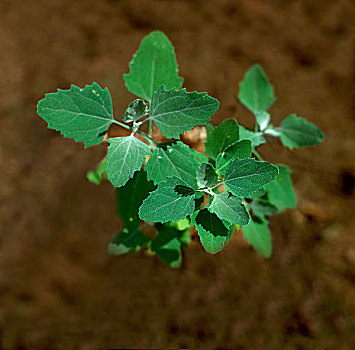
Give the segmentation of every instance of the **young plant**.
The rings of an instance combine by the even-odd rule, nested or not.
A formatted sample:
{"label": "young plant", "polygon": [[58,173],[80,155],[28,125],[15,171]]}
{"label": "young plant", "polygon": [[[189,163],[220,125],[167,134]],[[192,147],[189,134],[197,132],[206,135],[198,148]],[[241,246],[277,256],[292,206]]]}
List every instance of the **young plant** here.
{"label": "young plant", "polygon": [[[238,124],[235,119],[229,119],[214,127],[209,118],[219,109],[219,101],[206,93],[188,92],[181,88],[183,80],[179,75],[173,46],[163,33],[156,31],[144,38],[130,65],[130,73],[123,76],[129,91],[139,97],[128,106],[121,121],[114,118],[111,98],[108,88],[102,88],[95,82],[82,88],[72,85],[70,89],[47,94],[39,101],[37,113],[48,123],[48,128],[58,130],[66,137],[84,143],[84,148],[102,143],[112,123],[129,130],[129,136],[108,138],[108,155],[95,169],[87,174],[91,182],[98,184],[104,179],[108,179],[116,189],[118,214],[126,227],[109,244],[109,252],[117,255],[145,248],[147,253],[156,255],[170,266],[179,267],[182,261],[182,248],[189,244],[193,225],[197,231],[202,245],[207,252],[214,254],[220,251],[232,236],[234,230],[241,226],[245,238],[263,257],[270,257],[272,250],[271,235],[268,225],[268,217],[287,208],[295,208],[296,200],[290,176],[291,171],[284,165],[273,165],[262,160],[256,148],[266,142],[265,135],[279,137],[284,146],[292,148],[314,145],[323,141],[323,134],[315,125],[293,114],[284,119],[279,127],[274,127],[270,122],[269,108],[275,100],[273,88],[269,83],[260,65],[254,65],[249,69],[240,85],[239,100],[254,114],[256,121],[255,130],[250,130]],[[204,153],[199,153],[181,141],[180,136],[197,125],[205,126],[207,135]],[[166,139],[160,143],[153,139],[153,124]],[[147,235],[147,229],[153,230],[154,234]]]}

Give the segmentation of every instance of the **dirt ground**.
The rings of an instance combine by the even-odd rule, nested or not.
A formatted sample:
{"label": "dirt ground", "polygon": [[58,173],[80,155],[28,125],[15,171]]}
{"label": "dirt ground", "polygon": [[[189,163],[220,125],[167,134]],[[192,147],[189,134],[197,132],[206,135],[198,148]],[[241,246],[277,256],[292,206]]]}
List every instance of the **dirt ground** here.
{"label": "dirt ground", "polygon": [[[350,0],[300,0],[296,1],[226,0],[157,0],[153,1],[85,0],[0,0],[0,349],[103,349],[108,348],[177,349],[277,349],[350,350],[355,347],[355,240],[354,236],[355,120],[355,56],[355,3]],[[83,146],[61,137],[59,133],[48,130],[45,123],[36,116],[36,103],[46,92],[68,87],[72,83],[82,86],[93,81],[110,88],[117,117],[134,98],[125,88],[122,75],[128,71],[128,63],[144,35],[155,29],[163,30],[174,44],[185,87],[190,91],[206,91],[221,101],[221,108],[213,119],[217,124],[225,118],[236,117],[241,124],[252,126],[252,116],[237,102],[238,83],[251,63],[261,62],[274,86],[278,100],[270,110],[275,126],[290,113],[296,113],[317,124],[325,134],[325,142],[315,148],[290,151],[281,147],[277,139],[260,149],[265,159],[291,166],[298,199],[298,209],[271,218],[275,253],[271,259],[263,260],[237,235],[220,254],[213,256],[204,252],[197,241],[185,252],[183,268],[171,270],[155,259],[142,254],[111,258],[106,252],[107,241],[122,227],[114,212],[113,188],[107,183],[99,187],[86,182],[85,175],[105,153],[104,145],[83,151]]]}

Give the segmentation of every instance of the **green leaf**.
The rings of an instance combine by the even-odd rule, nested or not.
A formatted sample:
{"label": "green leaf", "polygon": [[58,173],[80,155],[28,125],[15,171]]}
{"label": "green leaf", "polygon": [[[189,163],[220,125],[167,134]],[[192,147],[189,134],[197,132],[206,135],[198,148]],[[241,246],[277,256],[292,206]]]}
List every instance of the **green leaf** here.
{"label": "green leaf", "polygon": [[133,176],[134,172],[140,169],[142,165],[146,160],[146,156],[151,154],[149,146],[136,138],[132,134],[127,137],[119,137],[111,138],[107,140],[110,144],[108,148],[107,165],[108,178],[115,187],[120,187],[126,184],[127,181]]}
{"label": "green leaf", "polygon": [[194,201],[194,190],[181,180],[175,177],[170,177],[166,181],[159,183],[158,188],[145,199],[139,210],[139,217],[146,222],[160,222],[162,223],[170,221],[175,221],[179,219],[183,219],[194,211],[195,204]]}
{"label": "green leaf", "polygon": [[127,182],[125,186],[116,189],[115,193],[116,195],[116,211],[119,216],[123,219],[126,228],[130,231],[132,231],[138,227],[141,222],[141,220],[138,215],[138,211],[145,198],[149,195],[149,192],[154,190],[155,188],[154,184],[150,181],[147,180],[147,175],[144,170],[140,170],[135,173],[133,177]]}
{"label": "green leaf", "polygon": [[144,116],[148,114],[148,106],[145,102],[145,101],[140,99],[136,99],[129,105],[125,112],[123,120],[126,122],[129,122],[136,121]]}
{"label": "green leaf", "polygon": [[266,196],[266,192],[265,188],[263,188],[253,193],[251,197],[248,198],[256,199],[261,198]]}
{"label": "green leaf", "polygon": [[253,217],[250,221],[248,225],[244,226],[242,229],[244,236],[253,247],[259,253],[266,258],[270,257],[272,253],[272,242],[271,233],[268,227],[268,222],[263,220]]}
{"label": "green leaf", "polygon": [[182,86],[183,78],[178,77],[178,68],[173,47],[170,41],[162,32],[154,31],[144,38],[137,52],[130,63],[130,73],[123,76],[129,91],[150,102],[154,92],[162,85],[164,85],[166,89],[179,88]]}
{"label": "green leaf", "polygon": [[176,238],[173,239],[156,251],[157,256],[169,266],[173,268],[178,268],[181,266],[182,260],[182,256],[181,247],[182,243]]}
{"label": "green leaf", "polygon": [[207,163],[202,163],[197,170],[196,175],[197,180],[198,188],[202,188],[211,187],[217,184],[218,180],[218,176],[216,173],[215,169],[211,164]]}
{"label": "green leaf", "polygon": [[253,212],[254,215],[262,217],[272,215],[278,211],[277,207],[276,207],[268,201],[263,199],[258,198],[258,199],[253,200],[251,203],[251,208]]}
{"label": "green leaf", "polygon": [[103,89],[95,82],[91,85],[87,85],[82,89],[74,85],[68,90],[64,90],[58,89],[56,93],[47,93],[43,99],[38,102],[37,109],[38,115],[44,119],[48,124],[48,128],[60,131],[66,138],[73,138],[78,142],[83,142],[85,148],[90,146],[99,144],[103,139],[106,132],[114,120],[113,115],[111,98],[108,88]]}
{"label": "green leaf", "polygon": [[182,262],[182,255],[181,248],[182,244],[180,239],[182,232],[175,229],[175,228],[164,225],[155,225],[158,230],[158,234],[156,238],[152,241],[151,248],[157,255],[161,260],[171,267],[176,268],[180,267]]}
{"label": "green leaf", "polygon": [[312,146],[322,142],[324,137],[323,133],[319,130],[317,126],[300,117],[298,117],[294,114],[284,119],[279,128],[281,135],[281,142],[287,147],[291,149],[298,147]]}
{"label": "green leaf", "polygon": [[266,111],[273,103],[275,100],[272,84],[271,86],[268,81],[266,76],[261,66],[257,64],[251,67],[246,73],[243,80],[240,84],[240,90],[238,96],[242,104],[255,114],[258,112]]}
{"label": "green leaf", "polygon": [[248,197],[268,183],[274,180],[278,174],[278,168],[275,166],[267,162],[259,162],[252,158],[240,160],[236,159],[229,163],[224,181],[226,187],[235,195],[243,197]]}
{"label": "green leaf", "polygon": [[186,231],[183,231],[179,239],[179,240],[181,243],[183,247],[188,246],[191,242],[191,236],[189,230],[184,230]]}
{"label": "green leaf", "polygon": [[182,231],[188,230],[187,229],[191,226],[190,222],[188,218],[184,218],[186,219],[181,219],[176,221],[176,226],[177,230]]}
{"label": "green leaf", "polygon": [[212,129],[209,126],[209,130],[207,140],[205,143],[205,152],[211,159],[216,159],[217,155],[223,151],[229,146],[239,140],[239,125],[235,119],[229,119],[222,122],[219,126]]}
{"label": "green leaf", "polygon": [[252,147],[253,148],[260,146],[262,144],[266,143],[266,141],[261,132],[255,132],[239,125],[240,140],[245,140],[243,139],[249,140],[251,141]]}
{"label": "green leaf", "polygon": [[216,162],[216,166],[218,171],[221,175],[225,175],[227,169],[231,161],[235,159],[242,159],[249,158],[252,152],[251,141],[249,140],[243,140],[236,142],[225,149],[222,153],[217,156]]}
{"label": "green leaf", "polygon": [[107,171],[106,173],[107,166],[107,162],[106,158],[100,162],[97,166],[96,169],[92,170],[87,173],[87,179],[91,182],[97,185],[99,185],[101,184],[103,179],[107,179]]}
{"label": "green leaf", "polygon": [[[180,219],[176,221],[171,221],[164,224],[164,226],[171,227],[178,231],[179,231],[180,236],[178,238],[180,242],[181,242],[183,246],[187,246],[191,241],[191,238],[189,230],[194,225],[191,225],[189,217],[184,219]],[[160,225],[162,224],[157,223],[156,222],[155,226]]]}
{"label": "green leaf", "polygon": [[278,164],[279,174],[276,179],[272,182],[265,186],[266,191],[267,189],[269,202],[273,204],[280,211],[285,210],[283,209],[289,208],[293,209],[296,205],[296,198],[292,184],[291,175],[290,177],[291,172],[289,168],[285,166],[279,165]]}
{"label": "green leaf", "polygon": [[210,211],[215,214],[221,219],[223,219],[230,223],[235,224],[242,226],[248,224],[250,218],[248,213],[244,205],[239,198],[234,196],[226,191],[215,195],[213,199],[212,203],[210,207]]}
{"label": "green leaf", "polygon": [[166,138],[177,138],[186,131],[190,130],[197,125],[204,125],[209,121],[211,116],[218,110],[219,105],[219,101],[207,95],[208,93],[186,92],[186,89],[178,90],[175,89],[167,90],[162,85],[154,94],[152,98],[150,119],[154,121],[159,129]]}
{"label": "green leaf", "polygon": [[192,188],[196,189],[197,187],[195,174],[197,169],[201,163],[200,157],[203,156],[207,161],[207,158],[202,155],[181,142],[175,142],[173,143],[169,142],[159,144],[154,150],[145,167],[148,174],[148,179],[152,180],[157,184],[166,180],[167,177],[174,176],[184,181]]}
{"label": "green leaf", "polygon": [[195,225],[199,235],[201,243],[204,248],[208,253],[215,254],[223,249],[223,248],[230,238],[233,232],[234,227],[230,228],[231,224],[220,219],[219,219],[217,215],[212,213],[206,208],[202,209],[202,210],[194,212],[191,216],[191,223]]}
{"label": "green leaf", "polygon": [[130,232],[126,227],[122,232],[122,233],[115,236],[111,241],[108,246],[108,252],[113,255],[119,255],[127,253],[132,250],[138,249],[147,242],[150,240],[142,234],[142,233],[138,228]]}
{"label": "green leaf", "polygon": [[208,139],[214,131],[216,128],[212,122],[210,122],[206,124],[205,129],[206,127],[207,139]]}
{"label": "green leaf", "polygon": [[256,112],[255,116],[258,126],[259,124],[259,128],[261,131],[265,130],[268,125],[269,125],[270,121],[271,118],[269,113],[267,112]]}

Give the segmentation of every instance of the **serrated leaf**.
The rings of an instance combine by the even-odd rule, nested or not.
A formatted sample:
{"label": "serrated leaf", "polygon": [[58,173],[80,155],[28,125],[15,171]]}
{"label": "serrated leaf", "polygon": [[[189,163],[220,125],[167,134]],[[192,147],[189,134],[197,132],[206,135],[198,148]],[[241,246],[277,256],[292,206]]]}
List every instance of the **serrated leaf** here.
{"label": "serrated leaf", "polygon": [[173,227],[171,227],[164,225],[156,225],[158,232],[157,237],[153,240],[151,244],[151,248],[161,260],[171,267],[176,268],[180,267],[182,262],[182,255],[181,248],[182,244],[180,239],[182,232],[177,230]]}
{"label": "serrated leaf", "polygon": [[324,136],[317,126],[300,117],[298,117],[294,114],[284,119],[279,128],[281,141],[285,146],[291,149],[298,147],[313,146],[323,141]]}
{"label": "serrated leaf", "polygon": [[276,207],[268,201],[263,199],[257,198],[251,202],[251,208],[253,212],[254,215],[262,217],[272,215],[278,211],[277,207]]}
{"label": "serrated leaf", "polygon": [[259,129],[262,131],[266,129],[267,126],[269,125],[270,121],[271,118],[269,113],[264,111],[262,112],[256,112],[255,115],[256,120],[258,125],[259,125]]}
{"label": "serrated leaf", "polygon": [[291,172],[289,168],[285,166],[278,165],[279,170],[279,174],[276,179],[272,182],[266,185],[265,188],[267,190],[268,196],[269,201],[280,211],[285,210],[283,209],[289,208],[293,209],[296,205],[296,198],[292,184],[291,176]]}
{"label": "serrated leaf", "polygon": [[99,185],[101,184],[103,179],[107,179],[107,171],[106,173],[107,167],[107,162],[106,158],[98,164],[96,168],[97,169],[92,170],[87,173],[87,179],[91,182],[97,185]]}
{"label": "serrated leaf", "polygon": [[149,119],[153,120],[163,135],[168,138],[177,138],[186,131],[190,130],[197,125],[204,125],[209,121],[211,116],[218,110],[219,105],[219,101],[207,95],[208,93],[186,92],[186,89],[179,90],[173,89],[167,91],[163,85],[153,94],[151,105],[151,113]]}
{"label": "serrated leaf", "polygon": [[192,188],[197,189],[196,179],[195,175],[197,169],[201,163],[200,157],[203,156],[203,158],[207,160],[207,158],[197,152],[181,142],[172,142],[159,144],[154,150],[145,167],[148,174],[148,179],[152,180],[157,184],[166,180],[167,177],[174,176],[184,181]]}
{"label": "serrated leaf", "polygon": [[266,143],[266,141],[261,132],[255,132],[240,125],[239,124],[239,128],[240,140],[250,140],[253,148],[260,146],[262,144]]}
{"label": "serrated leaf", "polygon": [[218,218],[216,214],[211,213],[207,208],[194,212],[191,216],[191,223],[196,226],[200,239],[201,243],[204,248],[208,253],[215,254],[221,251],[230,238],[233,232],[234,227],[229,223]]}
{"label": "serrated leaf", "polygon": [[170,177],[166,181],[159,183],[158,188],[145,199],[139,210],[139,217],[146,222],[159,222],[164,223],[170,221],[175,221],[179,219],[183,219],[194,211],[195,204],[194,203],[194,190],[181,180],[175,177]]}
{"label": "serrated leaf", "polygon": [[133,177],[134,172],[140,169],[146,160],[146,156],[151,154],[149,146],[136,138],[132,134],[127,137],[119,137],[111,138],[107,140],[110,144],[108,148],[107,165],[108,178],[115,187],[120,187],[126,184],[129,179]]}
{"label": "serrated leaf", "polygon": [[256,64],[249,69],[244,76],[243,80],[240,84],[240,90],[238,96],[242,104],[255,114],[258,112],[266,111],[273,103],[275,99],[273,88],[270,84],[261,66]]}
{"label": "serrated leaf", "polygon": [[272,239],[270,230],[269,230],[267,221],[262,220],[254,217],[250,221],[248,225],[244,226],[242,229],[244,236],[253,247],[256,251],[266,258],[270,257],[272,253]]}
{"label": "serrated leaf", "polygon": [[251,141],[249,140],[242,140],[237,142],[236,142],[228,147],[221,153],[217,156],[216,161],[216,167],[218,171],[221,175],[225,175],[227,169],[231,161],[235,159],[243,159],[251,157],[252,150]]}
{"label": "serrated leaf", "polygon": [[202,188],[211,187],[217,184],[218,180],[218,176],[216,172],[214,167],[211,164],[207,163],[202,163],[199,167],[196,172],[196,176],[198,188]]}
{"label": "serrated leaf", "polygon": [[127,253],[132,250],[138,249],[147,242],[150,240],[142,234],[144,233],[137,229],[129,231],[126,227],[122,232],[114,237],[111,241],[108,246],[108,252],[113,255],[119,255]]}
{"label": "serrated leaf", "polygon": [[85,88],[80,88],[74,85],[68,90],[64,90],[58,89],[56,93],[47,93],[43,99],[38,102],[37,109],[37,114],[48,123],[48,128],[60,131],[63,136],[69,138],[73,138],[78,142],[83,142],[85,148],[90,146],[99,144],[103,140],[104,136],[114,119],[113,115],[111,98],[108,88],[103,89],[95,82],[91,85],[86,85]]}
{"label": "serrated leaf", "polygon": [[149,192],[153,191],[155,187],[152,181],[148,181],[146,172],[143,170],[135,172],[134,176],[127,182],[125,186],[116,189],[115,193],[116,195],[116,211],[118,215],[122,218],[128,230],[132,231],[138,227],[141,222],[141,220],[138,215],[138,211],[145,198],[149,195]]}
{"label": "serrated leaf", "polygon": [[215,214],[221,219],[223,219],[230,223],[235,224],[242,226],[248,224],[250,218],[248,213],[244,205],[239,198],[234,196],[226,191],[215,195],[213,198],[212,204],[210,206],[210,211]]}
{"label": "serrated leaf", "polygon": [[214,159],[223,151],[229,146],[239,140],[239,125],[235,119],[229,119],[224,121],[218,126],[213,129],[209,128],[208,137],[205,143],[205,152],[210,158]]}
{"label": "serrated leaf", "polygon": [[139,48],[129,65],[130,67],[130,73],[123,76],[129,91],[150,102],[154,92],[162,85],[164,85],[166,89],[177,88],[181,88],[184,79],[178,76],[178,68],[173,47],[170,41],[162,32],[154,31],[143,39]]}
{"label": "serrated leaf", "polygon": [[268,183],[274,180],[278,174],[278,168],[270,163],[257,161],[252,158],[240,160],[236,159],[229,163],[224,181],[226,187],[235,195],[243,197],[248,197]]}
{"label": "serrated leaf", "polygon": [[140,99],[136,99],[129,105],[125,112],[123,120],[126,122],[129,122],[136,121],[144,116],[148,114],[148,106],[145,102],[145,101]]}

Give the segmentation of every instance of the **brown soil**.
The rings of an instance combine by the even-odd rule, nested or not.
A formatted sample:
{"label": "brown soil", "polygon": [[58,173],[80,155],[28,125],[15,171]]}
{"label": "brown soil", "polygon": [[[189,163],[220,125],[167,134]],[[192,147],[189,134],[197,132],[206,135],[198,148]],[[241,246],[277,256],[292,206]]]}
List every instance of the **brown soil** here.
{"label": "brown soil", "polygon": [[[166,0],[156,1],[72,0],[0,0],[0,7],[0,270],[0,348],[12,349],[184,348],[215,349],[353,349],[355,342],[355,300],[354,179],[355,173],[354,34],[355,6],[352,0],[300,0],[296,1],[226,0]],[[274,217],[271,221],[274,243],[274,255],[270,260],[263,260],[238,237],[231,241],[222,253],[212,256],[204,252],[197,241],[186,251],[183,268],[173,271],[153,258],[142,255],[110,258],[106,252],[107,241],[122,227],[113,210],[114,200],[112,188],[108,183],[96,188],[85,180],[85,174],[104,154],[105,146],[83,150],[81,145],[64,139],[36,116],[36,102],[48,91],[96,81],[110,88],[118,117],[134,97],[125,90],[122,74],[128,71],[128,63],[143,36],[155,29],[163,30],[175,44],[181,72],[188,90],[206,91],[223,102],[214,119],[217,123],[225,118],[235,116],[243,125],[252,126],[252,117],[236,100],[237,85],[246,69],[255,62],[262,63],[276,89],[278,100],[271,111],[276,126],[288,113],[295,112],[320,126],[327,137],[319,147],[292,151],[282,148],[276,139],[260,150],[267,160],[290,165],[299,200],[297,209]]]}

